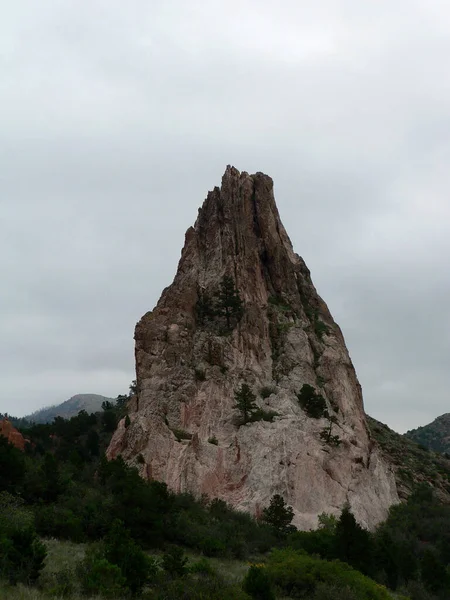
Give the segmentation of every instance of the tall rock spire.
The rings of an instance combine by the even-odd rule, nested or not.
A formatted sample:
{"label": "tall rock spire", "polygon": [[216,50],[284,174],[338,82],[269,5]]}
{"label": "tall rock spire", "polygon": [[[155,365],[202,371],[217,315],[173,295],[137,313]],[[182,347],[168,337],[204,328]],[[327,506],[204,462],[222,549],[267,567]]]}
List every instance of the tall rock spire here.
{"label": "tall rock spire", "polygon": [[[208,193],[194,226],[188,230],[174,283],[164,290],[156,308],[142,317],[135,329],[137,392],[130,415],[130,426],[120,423],[107,453],[110,458],[121,454],[128,463],[136,465],[143,476],[165,481],[172,490],[220,498],[236,507],[258,514],[274,494],[280,494],[295,510],[294,523],[301,528],[314,527],[321,512],[337,513],[347,501],[360,523],[370,528],[386,517],[388,508],[398,501],[394,478],[369,436],[364,413],[361,390],[341,332],[323,300],[317,294],[304,261],[294,252],[275,205],[272,179],[261,173],[250,175],[227,166],[221,186]],[[251,387],[261,410],[250,423],[243,424],[235,407],[235,393],[244,382]],[[226,318],[224,311],[224,281],[242,302],[242,307]]]}

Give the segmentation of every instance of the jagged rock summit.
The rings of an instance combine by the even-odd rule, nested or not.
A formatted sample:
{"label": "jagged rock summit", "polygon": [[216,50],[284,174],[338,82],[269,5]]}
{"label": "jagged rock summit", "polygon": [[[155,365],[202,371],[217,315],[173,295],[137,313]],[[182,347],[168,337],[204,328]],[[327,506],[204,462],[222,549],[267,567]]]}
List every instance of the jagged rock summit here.
{"label": "jagged rock summit", "polygon": [[[320,512],[337,513],[347,501],[360,523],[370,528],[386,517],[389,506],[399,501],[393,475],[370,437],[365,419],[361,390],[341,332],[323,300],[317,294],[304,261],[294,252],[275,205],[272,178],[261,173],[250,175],[227,166],[221,186],[208,193],[194,226],[188,229],[178,269],[172,285],[164,290],[156,308],[142,317],[135,330],[137,386],[138,392],[132,403],[128,428],[123,419],[114,435],[107,454],[111,458],[121,454],[127,462],[136,466],[144,477],[165,481],[172,490],[220,498],[238,508],[258,515],[274,494],[280,494],[295,510],[294,523],[301,528],[315,527]],[[240,422],[234,394],[245,382],[257,396],[256,403],[261,409],[248,424]],[[236,296],[243,301],[236,307]]]}

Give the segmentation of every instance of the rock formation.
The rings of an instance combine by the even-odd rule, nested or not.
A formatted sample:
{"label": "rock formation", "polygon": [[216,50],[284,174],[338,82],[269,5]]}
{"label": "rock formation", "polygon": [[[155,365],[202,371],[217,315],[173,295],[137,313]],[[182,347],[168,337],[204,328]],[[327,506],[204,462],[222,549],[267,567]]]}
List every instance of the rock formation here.
{"label": "rock formation", "polygon": [[[120,454],[140,470],[141,476],[165,481],[172,490],[220,498],[238,508],[257,514],[279,493],[295,510],[294,523],[301,528],[315,527],[320,512],[337,513],[347,501],[361,524],[370,528],[386,517],[388,508],[398,500],[393,474],[381,457],[375,442],[371,440],[365,419],[361,390],[340,329],[312,284],[308,267],[293,250],[275,204],[272,179],[261,173],[250,175],[228,166],[220,186],[208,194],[194,226],[187,231],[178,270],[172,285],[164,290],[156,308],[142,317],[135,330],[137,386],[138,392],[132,403],[128,428],[122,419],[107,451],[110,459]],[[241,424],[234,394],[246,382],[256,395],[260,411],[251,422]],[[227,281],[233,288],[227,299],[238,296],[244,305],[225,309]],[[312,418],[307,395],[319,404],[319,414]]]}
{"label": "rock formation", "polygon": [[23,436],[11,423],[7,418],[3,418],[5,419],[0,420],[0,435],[7,438],[10,443],[23,452],[25,449],[25,445],[26,441]]}

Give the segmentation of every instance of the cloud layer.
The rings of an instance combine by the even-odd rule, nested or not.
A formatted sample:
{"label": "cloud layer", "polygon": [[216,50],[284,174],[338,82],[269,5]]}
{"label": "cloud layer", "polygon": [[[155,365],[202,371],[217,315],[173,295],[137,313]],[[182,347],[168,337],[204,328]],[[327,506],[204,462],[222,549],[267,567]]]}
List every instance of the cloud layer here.
{"label": "cloud layer", "polygon": [[134,377],[133,332],[135,322],[155,304],[162,289],[172,281],[186,229],[192,223],[207,190],[218,184],[227,163],[250,172],[263,171],[274,177],[279,210],[297,252],[305,258],[318,289],[343,330],[364,391],[367,412],[402,432],[448,411],[450,323],[449,291],[450,221],[450,144],[450,83],[447,61],[450,50],[450,7],[444,1],[404,0],[363,3],[353,0],[296,1],[248,0],[241,2],[158,0],[68,2],[19,0],[4,5],[0,25],[0,158],[0,194],[2,277],[0,300],[0,371],[3,389],[0,410],[19,415],[83,392],[118,395]]}

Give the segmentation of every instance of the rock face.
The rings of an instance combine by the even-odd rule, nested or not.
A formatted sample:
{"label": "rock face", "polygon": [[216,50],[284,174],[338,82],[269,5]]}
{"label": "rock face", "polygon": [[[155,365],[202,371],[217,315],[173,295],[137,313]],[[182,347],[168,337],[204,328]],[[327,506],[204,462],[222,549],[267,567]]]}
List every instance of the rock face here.
{"label": "rock face", "polygon": [[[111,458],[121,454],[127,462],[138,467],[142,476],[165,481],[172,490],[220,498],[238,508],[258,515],[274,494],[280,494],[295,510],[294,524],[303,529],[314,527],[321,512],[337,513],[347,501],[361,524],[370,528],[386,517],[388,508],[398,500],[393,474],[381,457],[375,442],[371,440],[365,420],[361,390],[340,329],[313,286],[306,263],[295,253],[277,212],[271,178],[261,173],[251,175],[228,166],[220,186],[208,194],[193,228],[188,229],[175,281],[164,291],[155,309],[142,317],[135,330],[138,393],[132,402],[129,427],[122,421],[113,437],[107,454]],[[231,277],[244,305],[242,317],[232,316],[229,328],[225,318],[210,314],[210,300],[217,297],[225,276]],[[235,392],[245,381],[252,389],[262,410],[277,412],[272,422],[261,420],[238,426]],[[326,401],[326,412],[319,418],[310,418],[296,396],[306,383]]]}
{"label": "rock face", "polygon": [[17,448],[22,451],[26,450],[25,449],[25,445],[26,441],[22,435],[11,423],[8,419],[4,418],[5,419],[0,420],[0,435],[7,438],[8,441]]}

